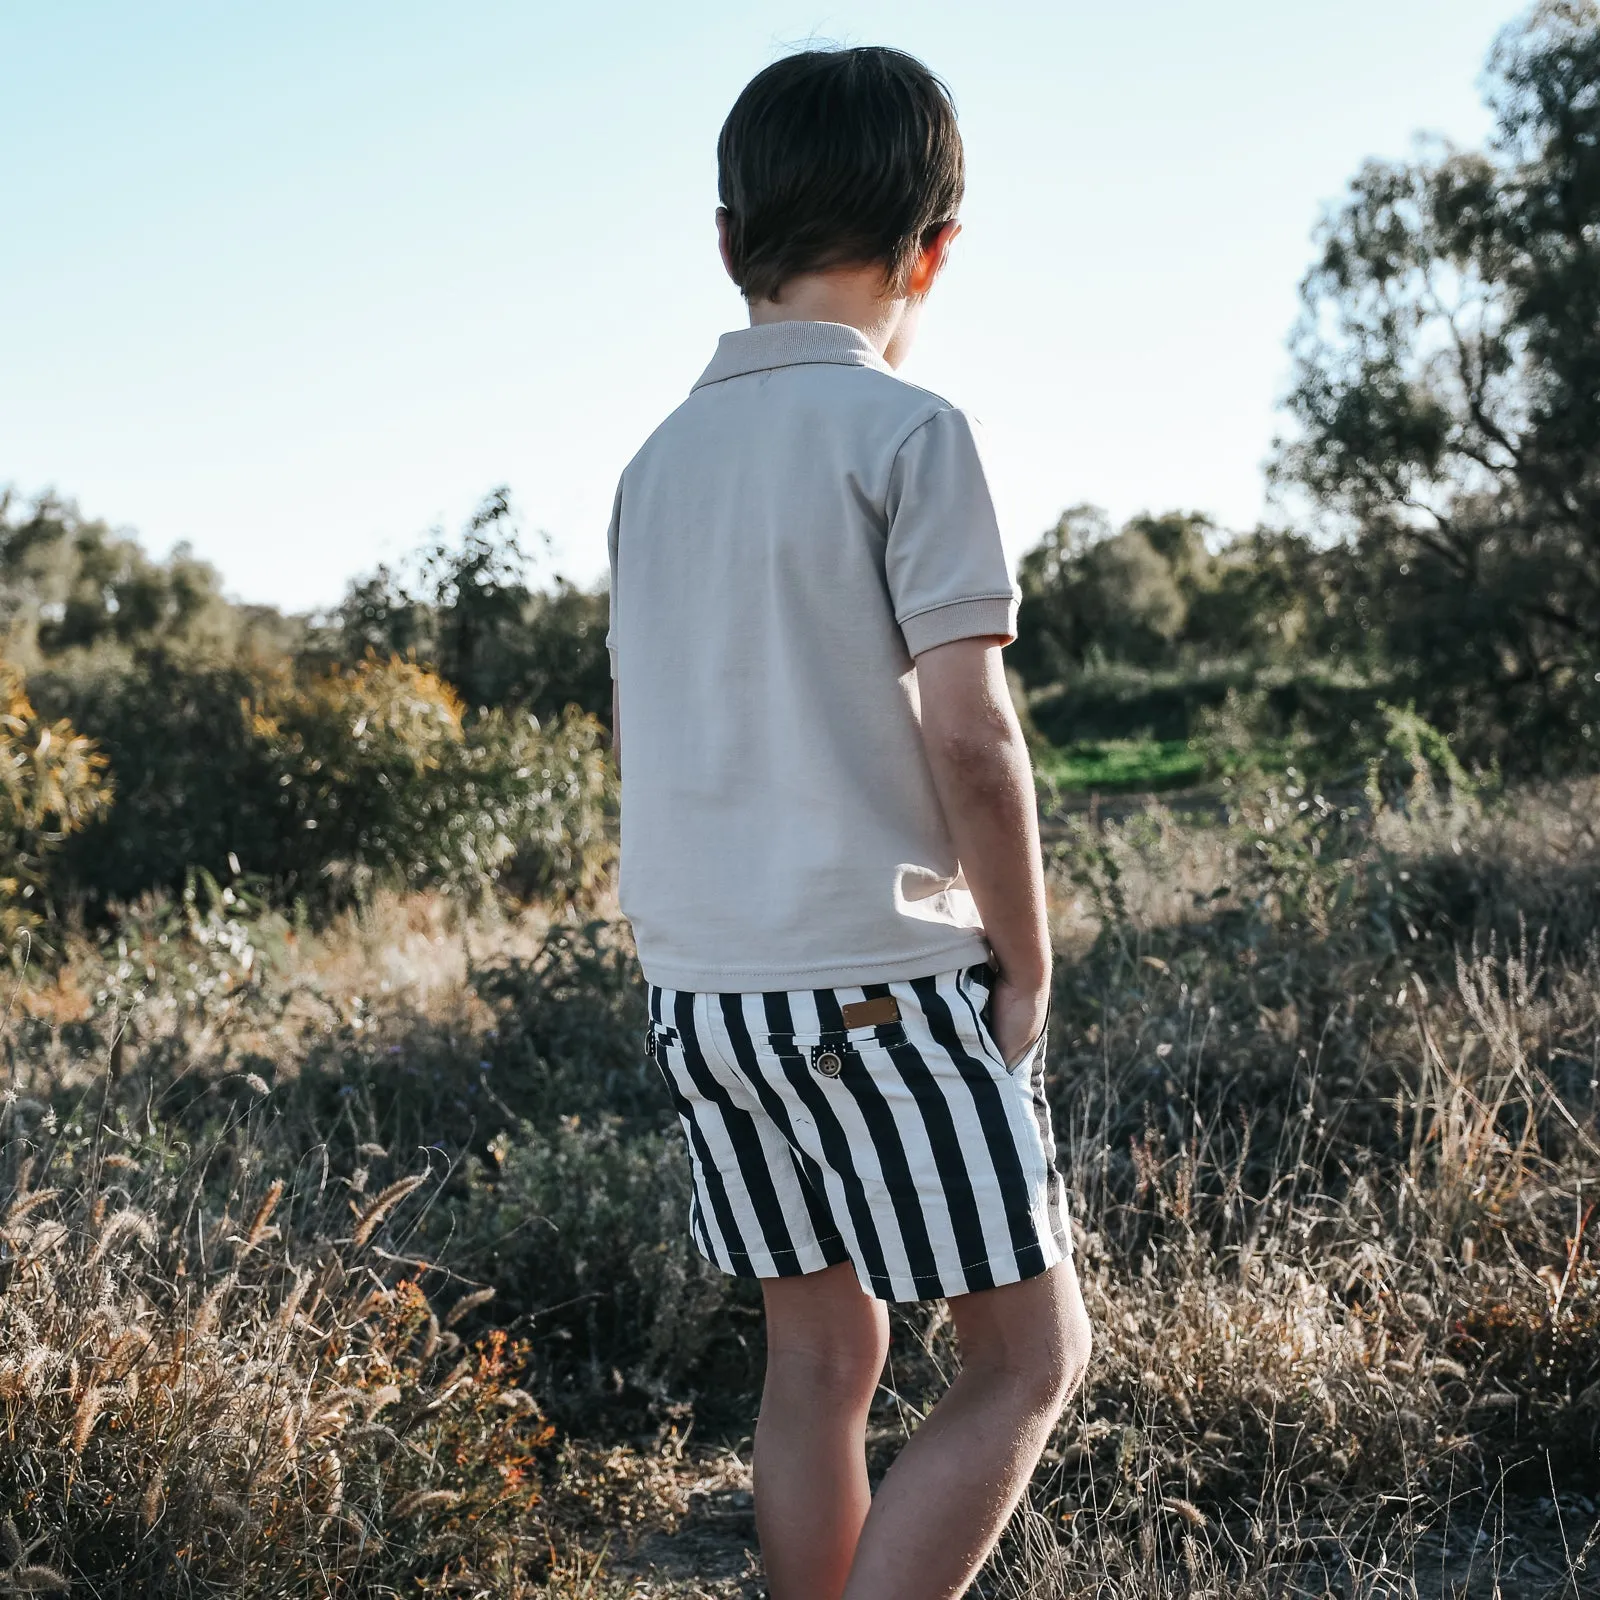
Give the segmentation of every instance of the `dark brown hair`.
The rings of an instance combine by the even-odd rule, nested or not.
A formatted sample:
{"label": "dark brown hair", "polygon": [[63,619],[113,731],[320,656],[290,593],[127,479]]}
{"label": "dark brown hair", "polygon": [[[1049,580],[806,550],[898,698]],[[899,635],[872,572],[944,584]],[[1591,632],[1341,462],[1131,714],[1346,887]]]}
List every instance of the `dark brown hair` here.
{"label": "dark brown hair", "polygon": [[898,292],[933,231],[956,215],[964,189],[964,154],[949,90],[919,60],[887,47],[805,51],[781,59],[757,75],[740,94],[721,131],[718,144],[719,196],[728,216],[729,253],[736,282],[748,300],[777,299],[785,282],[799,273],[832,266],[883,263],[888,288]]}

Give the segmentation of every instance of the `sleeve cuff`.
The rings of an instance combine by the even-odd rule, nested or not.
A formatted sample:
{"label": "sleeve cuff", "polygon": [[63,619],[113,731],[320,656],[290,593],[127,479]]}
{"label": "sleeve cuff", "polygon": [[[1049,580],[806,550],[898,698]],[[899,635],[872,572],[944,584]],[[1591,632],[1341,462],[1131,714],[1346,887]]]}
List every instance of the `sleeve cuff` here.
{"label": "sleeve cuff", "polygon": [[944,604],[902,619],[900,624],[909,653],[914,657],[939,646],[964,638],[996,637],[1009,644],[1016,636],[1017,595],[963,600]]}

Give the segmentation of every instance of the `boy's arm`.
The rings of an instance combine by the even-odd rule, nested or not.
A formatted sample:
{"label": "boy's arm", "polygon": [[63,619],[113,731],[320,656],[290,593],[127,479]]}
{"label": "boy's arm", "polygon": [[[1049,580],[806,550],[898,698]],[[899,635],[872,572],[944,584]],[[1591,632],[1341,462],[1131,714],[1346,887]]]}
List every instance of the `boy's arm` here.
{"label": "boy's arm", "polygon": [[620,712],[620,699],[617,681],[613,678],[611,698],[612,713],[611,732],[611,751],[616,769],[620,776],[622,755]]}
{"label": "boy's arm", "polygon": [[1031,763],[1006,683],[998,638],[966,638],[937,646],[916,656],[924,748],[954,843],[1000,974],[991,1005],[992,1031],[1007,1063],[1015,1062],[1045,1026],[1050,986],[1051,953]]}

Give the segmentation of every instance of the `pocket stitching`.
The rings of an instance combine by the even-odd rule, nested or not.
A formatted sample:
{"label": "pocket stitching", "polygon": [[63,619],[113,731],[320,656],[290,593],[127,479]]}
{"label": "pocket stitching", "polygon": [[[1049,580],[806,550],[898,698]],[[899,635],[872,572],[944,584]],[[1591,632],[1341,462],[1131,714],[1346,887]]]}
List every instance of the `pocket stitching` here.
{"label": "pocket stitching", "polygon": [[[826,1047],[858,1049],[875,1045],[886,1048],[904,1044],[907,1037],[903,1022],[870,1026],[853,1030],[813,1030],[801,1033],[769,1033],[764,1036],[769,1047],[778,1051],[796,1051],[803,1053]],[[887,1038],[880,1036],[887,1030],[892,1030]]]}

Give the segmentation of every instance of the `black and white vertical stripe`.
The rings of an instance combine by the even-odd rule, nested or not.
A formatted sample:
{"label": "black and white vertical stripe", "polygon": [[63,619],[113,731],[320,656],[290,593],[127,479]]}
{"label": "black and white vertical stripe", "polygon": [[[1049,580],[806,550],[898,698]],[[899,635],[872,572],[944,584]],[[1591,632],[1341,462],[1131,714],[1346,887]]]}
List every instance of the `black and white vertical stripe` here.
{"label": "black and white vertical stripe", "polygon": [[[718,1268],[745,1277],[791,1276],[850,1261],[868,1293],[892,1301],[964,1294],[1041,1274],[1070,1253],[1069,1225],[1042,1080],[1044,1043],[1008,1070],[984,1022],[988,969],[976,968],[935,977],[856,988],[762,994],[695,994],[652,988],[650,1047],[668,1085],[687,1138],[693,1174],[691,1226],[698,1247]],[[852,1002],[889,996],[898,1003],[900,1022],[847,1030],[842,1012]],[[815,1065],[822,1050],[834,1052],[841,1069],[829,1076]]]}

